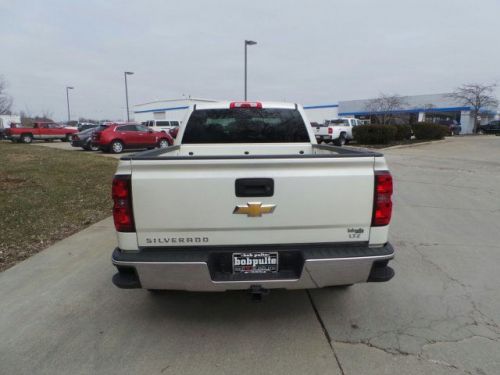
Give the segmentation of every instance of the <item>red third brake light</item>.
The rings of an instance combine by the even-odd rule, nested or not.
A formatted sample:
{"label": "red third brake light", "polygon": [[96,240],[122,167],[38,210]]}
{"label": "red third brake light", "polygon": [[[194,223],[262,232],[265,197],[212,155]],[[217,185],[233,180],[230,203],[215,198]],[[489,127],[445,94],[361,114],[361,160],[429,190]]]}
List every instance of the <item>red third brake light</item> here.
{"label": "red third brake light", "polygon": [[239,108],[256,108],[261,109],[262,107],[262,103],[260,102],[231,102],[230,105],[230,109]]}
{"label": "red third brake light", "polygon": [[132,208],[131,183],[130,175],[116,175],[113,180],[112,189],[112,196],[114,204],[113,209],[113,215],[115,227],[118,232],[135,232],[135,227]]}
{"label": "red third brake light", "polygon": [[375,171],[374,206],[372,220],[372,226],[384,226],[389,224],[392,216],[392,202],[391,198],[393,191],[393,184],[392,177],[389,171]]}

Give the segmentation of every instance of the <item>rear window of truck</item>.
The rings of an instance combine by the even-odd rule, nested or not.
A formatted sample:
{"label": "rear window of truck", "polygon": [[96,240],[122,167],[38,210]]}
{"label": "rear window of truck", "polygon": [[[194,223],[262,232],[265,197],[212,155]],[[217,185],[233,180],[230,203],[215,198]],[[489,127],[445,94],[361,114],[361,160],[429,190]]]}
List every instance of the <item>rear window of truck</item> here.
{"label": "rear window of truck", "polygon": [[184,144],[221,143],[278,143],[301,142],[310,142],[306,126],[299,111],[291,109],[245,108],[233,108],[231,109],[217,109],[197,110],[192,113],[187,123],[182,142]]}
{"label": "rear window of truck", "polygon": [[330,126],[340,126],[349,125],[349,121],[347,120],[330,120],[329,123]]}

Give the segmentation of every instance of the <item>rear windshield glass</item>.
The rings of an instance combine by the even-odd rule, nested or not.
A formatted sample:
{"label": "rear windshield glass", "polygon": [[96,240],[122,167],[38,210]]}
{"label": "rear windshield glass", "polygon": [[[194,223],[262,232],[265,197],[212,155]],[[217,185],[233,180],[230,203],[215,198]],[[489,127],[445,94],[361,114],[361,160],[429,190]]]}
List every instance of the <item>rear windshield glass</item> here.
{"label": "rear windshield glass", "polygon": [[333,120],[329,121],[329,125],[332,126],[338,126],[347,125],[349,124],[348,120],[344,120],[338,119],[340,120]]}
{"label": "rear windshield glass", "polygon": [[299,142],[309,142],[309,138],[304,121],[297,110],[287,109],[268,109],[246,108],[238,108],[236,109],[219,109],[197,110],[192,113],[188,121],[182,141],[185,144],[216,143],[276,143]]}

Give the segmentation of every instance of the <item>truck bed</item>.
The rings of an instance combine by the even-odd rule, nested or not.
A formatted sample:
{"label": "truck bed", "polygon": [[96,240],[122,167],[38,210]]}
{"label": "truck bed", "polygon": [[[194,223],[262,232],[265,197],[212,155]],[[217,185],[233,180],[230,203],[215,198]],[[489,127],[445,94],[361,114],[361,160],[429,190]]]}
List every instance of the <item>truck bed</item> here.
{"label": "truck bed", "polygon": [[[118,173],[132,174],[132,192],[137,191],[141,194],[133,194],[133,210],[136,221],[136,234],[130,244],[136,247],[166,246],[191,245],[185,241],[189,238],[206,238],[206,245],[359,242],[369,242],[373,206],[374,166],[379,153],[331,146],[305,144],[285,145],[183,145],[161,150],[147,151],[122,158]],[[256,197],[252,195],[240,196],[234,191],[238,179],[271,179],[275,190],[268,196]],[[257,217],[234,214],[235,207],[248,205],[254,202],[264,205],[276,205],[274,212]],[[127,249],[127,243],[122,243],[119,247]]]}

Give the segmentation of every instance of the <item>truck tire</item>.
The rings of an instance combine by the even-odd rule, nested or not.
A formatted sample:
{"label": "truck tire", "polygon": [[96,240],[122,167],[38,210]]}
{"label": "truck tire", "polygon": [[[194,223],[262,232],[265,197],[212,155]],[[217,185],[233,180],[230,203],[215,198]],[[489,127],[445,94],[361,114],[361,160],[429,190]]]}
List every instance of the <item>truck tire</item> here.
{"label": "truck tire", "polygon": [[345,145],[346,141],[346,137],[345,133],[341,133],[339,137],[334,141],[335,145],[340,146],[341,146]]}
{"label": "truck tire", "polygon": [[122,152],[124,148],[124,146],[122,142],[118,140],[113,140],[115,141],[112,141],[109,148],[112,153],[117,154]]}
{"label": "truck tire", "polygon": [[22,134],[20,140],[22,143],[26,143],[27,144],[32,143],[33,139],[33,138],[32,134],[26,133],[27,134]]}
{"label": "truck tire", "polygon": [[69,134],[65,134],[67,135],[62,139],[60,139],[64,142],[70,142],[71,140],[71,136],[73,135]]}

